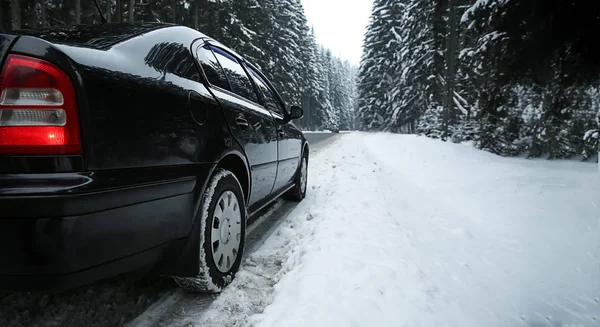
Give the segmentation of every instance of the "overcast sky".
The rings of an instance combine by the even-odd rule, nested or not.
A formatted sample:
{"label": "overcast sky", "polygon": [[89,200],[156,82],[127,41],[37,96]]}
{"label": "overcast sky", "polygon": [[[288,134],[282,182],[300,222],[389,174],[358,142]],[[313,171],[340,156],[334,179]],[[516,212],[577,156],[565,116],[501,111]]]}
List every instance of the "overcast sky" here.
{"label": "overcast sky", "polygon": [[301,0],[305,10],[309,25],[314,27],[318,42],[331,50],[336,56],[347,60],[356,65],[360,64],[360,59],[362,52],[362,45],[365,29],[369,21],[371,10],[372,0]]}

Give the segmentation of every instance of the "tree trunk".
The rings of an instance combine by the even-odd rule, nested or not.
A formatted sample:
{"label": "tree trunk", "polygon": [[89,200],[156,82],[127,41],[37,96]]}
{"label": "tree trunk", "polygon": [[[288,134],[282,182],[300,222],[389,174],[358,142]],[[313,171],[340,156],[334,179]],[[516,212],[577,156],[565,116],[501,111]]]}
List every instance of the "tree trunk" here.
{"label": "tree trunk", "polygon": [[197,30],[199,30],[199,5],[200,5],[198,0],[194,1],[194,28]]}
{"label": "tree trunk", "polygon": [[106,0],[106,7],[104,15],[107,22],[111,22],[112,4],[112,0]]}
{"label": "tree trunk", "polygon": [[81,24],[81,0],[75,0],[75,23],[78,24],[76,25]]}
{"label": "tree trunk", "polygon": [[454,104],[454,97],[455,79],[457,59],[456,55],[457,31],[456,0],[449,0],[449,30],[447,40],[446,62],[447,66],[446,87],[446,107],[444,113],[444,137],[448,137],[448,125],[453,124],[455,119]]}
{"label": "tree trunk", "polygon": [[10,8],[10,2],[7,0],[0,0],[0,32],[5,32],[11,29]]}
{"label": "tree trunk", "polygon": [[173,23],[176,24],[177,24],[177,0],[173,0],[172,3],[172,13]]}
{"label": "tree trunk", "polygon": [[[437,78],[433,85],[433,92],[434,106],[442,106],[447,100],[443,93],[446,91],[445,85],[447,82],[444,77],[445,76],[446,66],[445,59],[442,54],[445,50],[446,28],[447,30],[446,22],[444,18],[447,11],[448,4],[448,0],[435,0],[433,18],[433,36],[434,40],[433,59],[433,64],[434,74]],[[442,132],[442,139],[445,139],[447,132],[447,123],[448,119],[446,110],[443,111]]]}
{"label": "tree trunk", "polygon": [[29,14],[27,25],[26,27],[29,28],[38,28],[41,26],[37,12],[37,5],[36,1],[32,1],[32,2],[25,4],[29,7],[26,9]]}
{"label": "tree trunk", "polygon": [[129,0],[129,22],[134,22],[135,14],[135,6],[134,8],[135,1],[133,0]]}
{"label": "tree trunk", "polygon": [[11,28],[12,30],[16,30],[21,28],[21,15],[20,0],[11,0],[10,4],[11,20]]}
{"label": "tree trunk", "polygon": [[38,0],[38,2],[40,6],[40,26],[42,27],[46,27],[48,26],[47,22],[47,18],[46,1],[44,0]]}
{"label": "tree trunk", "polygon": [[122,5],[121,0],[116,0],[115,22],[122,22]]}
{"label": "tree trunk", "polygon": [[444,57],[440,53],[445,50],[445,43],[444,41],[446,37],[446,23],[444,18],[446,11],[447,13],[448,0],[435,0],[433,23],[434,50],[433,53],[434,64],[435,74],[441,77],[445,69]]}

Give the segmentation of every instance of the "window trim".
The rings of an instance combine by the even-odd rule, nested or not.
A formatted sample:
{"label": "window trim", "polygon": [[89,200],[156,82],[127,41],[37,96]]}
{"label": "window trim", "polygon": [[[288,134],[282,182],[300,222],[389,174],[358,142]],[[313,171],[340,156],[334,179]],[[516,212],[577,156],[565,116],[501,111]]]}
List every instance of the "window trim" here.
{"label": "window trim", "polygon": [[260,104],[258,104],[245,98],[238,95],[230,91],[226,90],[223,89],[217,86],[213,86],[214,90],[221,93],[243,102],[246,107],[256,112],[260,112],[262,114],[271,118],[272,118],[271,112],[266,108]]}
{"label": "window trim", "polygon": [[[208,50],[214,57],[214,53],[209,43],[200,39],[202,42],[195,49],[194,57],[201,72],[202,77],[206,87],[210,90],[211,88],[216,90],[227,95],[248,103],[255,106],[262,106],[262,105],[239,95],[233,92],[232,91],[211,83],[202,67],[201,61],[198,55],[198,50],[206,46],[209,48],[205,50]],[[225,80],[231,89],[231,84],[226,74],[221,65],[215,55],[215,59],[218,66],[222,71],[225,77]],[[264,109],[268,111],[265,107]]]}
{"label": "window trim", "polygon": [[273,110],[269,109],[267,105],[266,104],[266,99],[264,99],[264,97],[268,96],[262,93],[264,93],[258,86],[256,87],[260,90],[259,91],[262,98],[264,108],[267,110],[276,117],[280,119],[284,119],[285,115],[285,105],[282,104],[282,102],[276,93],[274,92],[272,87],[265,81],[263,77],[261,77],[259,72],[255,69],[249,66],[248,68],[253,76],[255,77],[252,78],[257,78],[270,90],[273,95],[275,99],[279,104],[284,113],[284,117],[278,112],[274,112]]}
{"label": "window trim", "polygon": [[[214,49],[218,50],[218,52],[223,52],[222,56],[231,57],[228,59],[233,59],[236,63],[242,67],[242,69],[251,83],[253,90],[257,98],[258,102],[240,95],[236,94],[232,91],[227,92],[234,94],[239,97],[256,105],[262,106],[264,107],[258,88],[253,79],[248,72],[246,65],[245,67],[246,62],[243,58],[239,58],[229,51],[220,46],[214,45],[209,42],[205,42],[206,46],[207,44],[214,55],[215,52]],[[231,89],[233,89],[228,77],[219,60],[215,55],[216,59],[224,73],[229,83]]]}
{"label": "window trim", "polygon": [[[286,104],[281,97],[279,93],[266,76],[255,66],[250,63],[246,62],[246,63],[250,69],[251,69],[255,72],[260,76],[262,80],[273,93],[279,102],[284,112],[284,116],[280,119],[285,119],[289,114],[288,110],[287,109]],[[270,109],[269,111],[278,116],[281,114],[277,113],[273,113]]]}
{"label": "window trim", "polygon": [[230,89],[231,89],[231,84],[225,72],[220,63],[214,54],[209,44],[205,42],[201,42],[195,49],[194,56],[197,62],[197,64],[202,74],[203,79],[207,85],[207,86],[217,88],[226,92],[233,93],[229,90],[223,88],[210,82],[202,65],[202,60],[199,58],[198,53],[199,49],[208,46],[208,50],[215,58],[216,62],[218,66],[221,70]]}
{"label": "window trim", "polygon": [[[193,44],[198,41],[200,43],[196,46],[196,50],[193,54],[204,81],[207,87],[216,89],[221,92],[247,102],[252,105],[261,107],[269,113],[275,118],[285,121],[285,117],[289,115],[285,103],[277,90],[261,71],[255,66],[218,43],[212,42],[210,39],[200,38],[193,42]],[[251,83],[258,98],[259,103],[239,95],[231,91],[210,83],[203,68],[202,69],[201,61],[198,56],[198,48],[207,46],[215,58],[219,67],[223,73],[231,90],[231,83],[224,70],[213,49],[217,49],[225,54],[231,57],[241,65]],[[273,93],[283,109],[284,113],[283,118],[279,113],[269,110],[266,106],[263,97],[262,92],[258,87],[250,70],[257,74],[259,77]]]}

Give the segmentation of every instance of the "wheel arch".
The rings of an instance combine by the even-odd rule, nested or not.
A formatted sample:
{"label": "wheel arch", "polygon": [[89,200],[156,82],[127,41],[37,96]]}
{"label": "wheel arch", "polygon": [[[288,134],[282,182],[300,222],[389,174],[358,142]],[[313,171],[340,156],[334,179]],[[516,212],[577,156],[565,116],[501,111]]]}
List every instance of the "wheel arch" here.
{"label": "wheel arch", "polygon": [[[245,158],[242,154],[237,151],[233,151],[224,155],[219,161],[213,169],[211,176],[216,169],[225,169],[231,171],[236,177],[240,183],[242,188],[242,192],[244,196],[244,201],[247,206],[250,196],[251,188],[251,184],[250,171],[249,166]],[[205,189],[206,185],[202,188]]]}
{"label": "wheel arch", "polygon": [[209,184],[211,178],[217,169],[226,169],[232,172],[241,184],[246,203],[246,205],[251,191],[251,178],[249,166],[245,156],[240,150],[231,150],[222,154],[207,174],[202,175],[207,177],[199,178],[197,187],[195,191],[196,195],[195,207],[192,226],[184,246],[175,261],[170,264],[164,265],[159,269],[159,273],[163,275],[183,277],[194,277],[198,275],[199,271],[200,241],[200,233],[193,232],[200,229],[200,224],[199,213],[203,197]]}

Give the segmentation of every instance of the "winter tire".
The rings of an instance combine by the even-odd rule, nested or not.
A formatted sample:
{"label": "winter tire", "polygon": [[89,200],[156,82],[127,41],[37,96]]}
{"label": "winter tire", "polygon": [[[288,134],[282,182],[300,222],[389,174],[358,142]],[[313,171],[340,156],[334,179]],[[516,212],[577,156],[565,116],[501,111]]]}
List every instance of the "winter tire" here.
{"label": "winter tire", "polygon": [[295,180],[295,186],[291,190],[286,193],[285,197],[290,200],[299,202],[303,200],[306,195],[308,175],[308,154],[305,152],[302,157],[299,168],[296,175]]}
{"label": "winter tire", "polygon": [[244,199],[240,183],[233,173],[227,170],[218,169],[211,179],[203,197],[199,214],[201,228],[200,253],[200,274],[196,277],[174,277],[175,281],[181,288],[191,291],[199,292],[218,293],[232,281],[241,264],[245,239],[245,231],[246,211]]}

